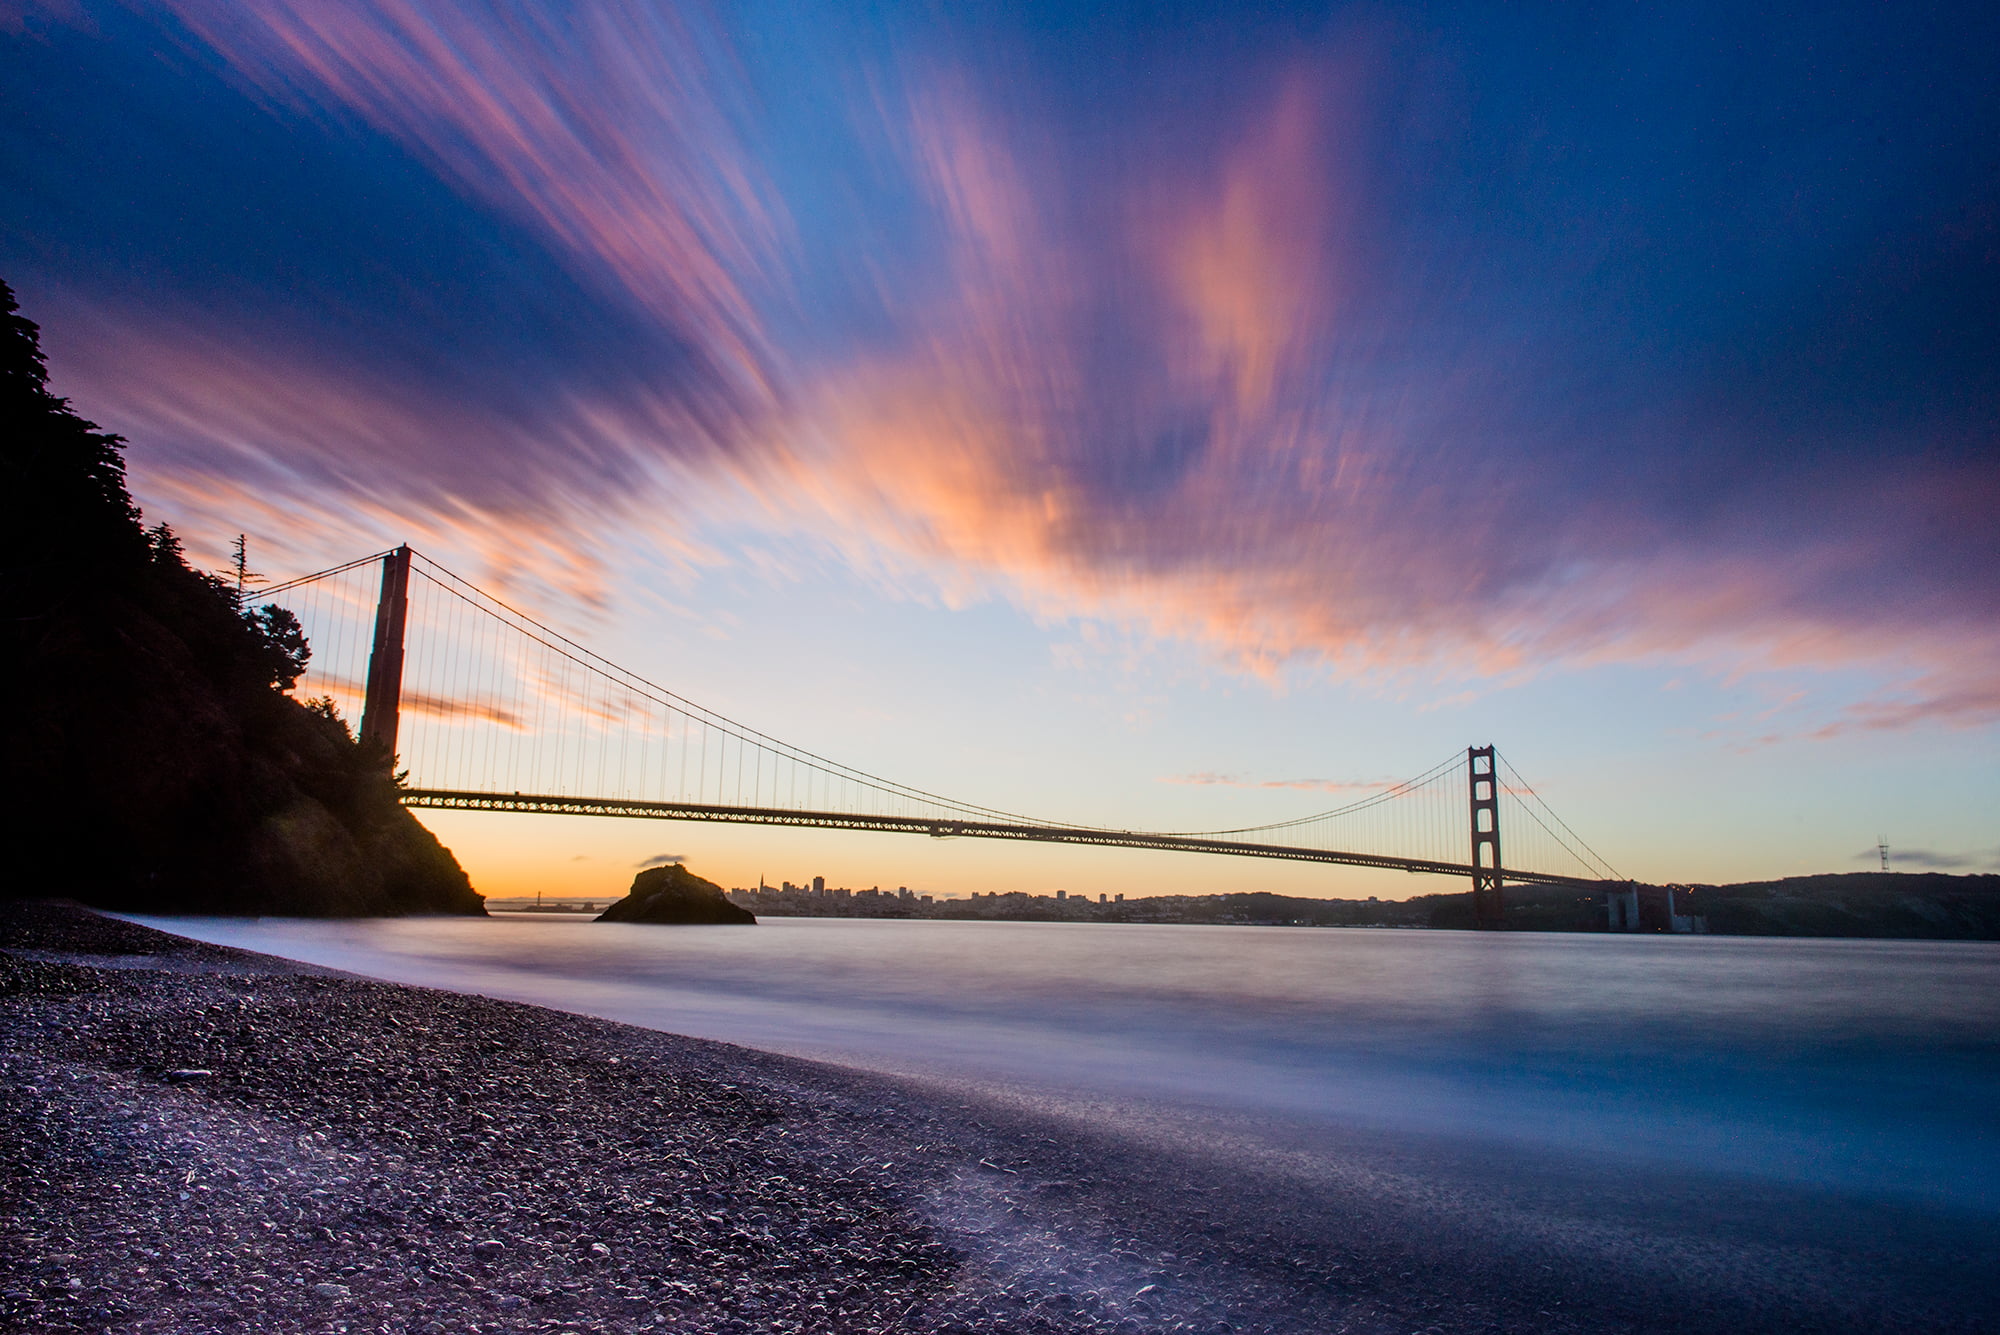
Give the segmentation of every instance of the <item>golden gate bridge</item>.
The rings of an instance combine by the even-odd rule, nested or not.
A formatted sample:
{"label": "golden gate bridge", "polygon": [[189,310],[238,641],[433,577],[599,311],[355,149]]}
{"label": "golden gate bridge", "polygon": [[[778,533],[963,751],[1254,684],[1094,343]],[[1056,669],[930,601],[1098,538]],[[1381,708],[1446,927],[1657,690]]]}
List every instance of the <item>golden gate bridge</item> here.
{"label": "golden gate bridge", "polygon": [[1492,746],[1470,747],[1418,774],[1335,808],[1263,825],[1196,831],[1150,831],[1048,820],[960,801],[843,764],[764,734],[619,666],[405,546],[259,590],[257,602],[279,598],[298,616],[312,646],[311,662],[294,691],[361,715],[359,737],[403,766],[401,800],[409,807],[781,825],[1138,848],[1368,867],[1469,878],[1478,925],[1504,926],[1504,883],[1602,888],[1626,880],[1569,828]]}

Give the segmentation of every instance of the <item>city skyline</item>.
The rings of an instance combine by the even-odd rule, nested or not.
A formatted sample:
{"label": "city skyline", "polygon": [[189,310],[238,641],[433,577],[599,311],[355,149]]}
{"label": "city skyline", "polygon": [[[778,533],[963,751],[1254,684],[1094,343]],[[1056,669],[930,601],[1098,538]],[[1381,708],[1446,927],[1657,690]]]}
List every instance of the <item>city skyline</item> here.
{"label": "city skyline", "polygon": [[[1985,66],[2000,20],[1981,6],[1684,7],[1653,14],[1401,4],[1159,16],[1137,7],[590,6],[211,4],[19,6],[0,18],[10,217],[0,224],[0,270],[43,331],[54,389],[125,436],[135,497],[213,569],[244,532],[256,567],[279,578],[412,541],[613,659],[786,741],[934,792],[1045,817],[1131,828],[1205,829],[1298,817],[1494,742],[1621,872],[1681,883],[1874,868],[1878,838],[1906,870],[2000,869],[2000,555],[1997,98]],[[816,865],[834,881],[1002,888],[1401,897],[1445,888],[1398,874],[878,835],[425,812],[487,894],[615,895],[665,845],[722,885],[751,883],[761,866]]]}

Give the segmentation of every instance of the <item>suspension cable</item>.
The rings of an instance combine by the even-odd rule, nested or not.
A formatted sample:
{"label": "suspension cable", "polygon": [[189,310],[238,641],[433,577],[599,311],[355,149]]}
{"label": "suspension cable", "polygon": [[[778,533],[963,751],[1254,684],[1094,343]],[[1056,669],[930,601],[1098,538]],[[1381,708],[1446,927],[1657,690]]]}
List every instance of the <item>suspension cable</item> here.
{"label": "suspension cable", "polygon": [[[702,728],[702,770],[706,780],[709,731],[757,751],[749,777],[755,788],[754,801],[763,801],[762,754],[803,767],[808,775],[808,803],[812,802],[810,773],[871,789],[890,799],[933,806],[959,817],[1088,832],[1199,838],[1268,834],[1359,815],[1421,792],[1449,778],[1462,757],[1456,753],[1420,774],[1343,805],[1301,817],[1243,827],[1190,831],[1133,831],[1069,822],[1048,821],[950,798],[841,763],[783,741],[695,703],[611,661],[414,550],[410,554],[423,565],[417,572],[463,608],[484,614],[592,677],[682,718],[682,786],[688,761],[689,725]],[[1590,871],[1608,871],[1614,879],[1623,879],[1600,854],[1576,834],[1503,756],[1499,761],[1515,784],[1568,837],[1567,841],[1526,802],[1517,805],[1552,841]],[[259,602],[381,560],[387,553],[379,552],[257,591]],[[727,792],[727,753],[719,756],[718,797]],[[463,665],[468,671],[479,672],[474,660]],[[604,705],[608,717],[614,706],[608,697]],[[621,771],[626,740],[621,734]],[[772,770],[773,800],[778,771]],[[479,651],[475,660],[483,662],[489,655]]]}
{"label": "suspension cable", "polygon": [[[916,799],[953,809],[968,815],[1082,830],[1101,828],[1068,822],[1052,822],[961,801],[907,785],[829,759],[780,740],[695,703],[600,656],[566,636],[486,592],[428,558],[413,552],[419,560],[477,597],[491,603],[550,638],[520,630],[522,634],[587,671],[612,680],[663,707],[698,718],[741,743],[776,751],[828,774],[862,783],[891,795]],[[475,598],[425,572],[440,589],[476,607]]]}
{"label": "suspension cable", "polygon": [[[1500,762],[1522,790],[1528,794],[1590,857],[1587,861],[1536,817],[1531,809],[1523,805],[1521,809],[1527,813],[1574,856],[1590,870],[1602,870],[1610,873],[1610,879],[1626,880],[1614,867],[1562,821],[1551,806],[1533,789],[1505,757],[1501,755]],[[1591,868],[1590,861],[1595,861],[1596,866]]]}
{"label": "suspension cable", "polygon": [[299,577],[255,591],[255,597],[261,600],[275,594],[287,591],[382,559],[390,553],[384,551],[360,558],[335,567]]}
{"label": "suspension cable", "polygon": [[1341,807],[1303,817],[1260,825],[1217,830],[1174,832],[1184,837],[1201,837],[1263,832],[1296,827],[1322,820],[1355,814],[1374,806],[1414,792],[1442,775],[1461,760],[1456,754],[1414,778],[1392,785],[1383,791]]}

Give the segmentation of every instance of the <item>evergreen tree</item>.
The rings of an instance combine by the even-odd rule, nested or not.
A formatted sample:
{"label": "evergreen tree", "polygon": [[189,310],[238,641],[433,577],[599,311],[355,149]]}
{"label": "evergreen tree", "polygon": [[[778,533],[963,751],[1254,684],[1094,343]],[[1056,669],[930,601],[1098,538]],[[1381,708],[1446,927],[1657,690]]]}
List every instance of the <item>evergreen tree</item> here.
{"label": "evergreen tree", "polygon": [[308,708],[286,695],[307,665],[310,647],[294,614],[280,606],[244,607],[233,581],[190,568],[170,528],[145,526],[126,486],[122,440],[80,417],[51,390],[35,324],[20,315],[12,290],[0,282],[0,693],[12,715],[0,746],[0,767],[11,799],[0,806],[13,894],[67,895],[114,907],[164,912],[357,913],[482,910],[460,867],[397,801],[387,757],[363,754],[329,705]]}

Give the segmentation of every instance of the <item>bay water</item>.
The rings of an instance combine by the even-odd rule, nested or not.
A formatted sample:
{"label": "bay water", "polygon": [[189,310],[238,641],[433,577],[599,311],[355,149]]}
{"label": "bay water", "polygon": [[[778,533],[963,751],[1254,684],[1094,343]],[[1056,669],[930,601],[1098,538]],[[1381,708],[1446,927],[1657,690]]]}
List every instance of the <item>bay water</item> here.
{"label": "bay water", "polygon": [[1206,1117],[1292,1139],[1319,1131],[1379,1135],[1586,1163],[1677,1170],[2000,1216],[2000,944],[1281,928],[767,918],[754,928],[605,924],[551,914],[335,921],[138,918],[163,930],[384,979],[510,999],[1033,1102],[1106,1128]]}

